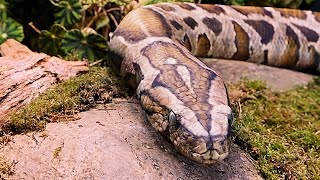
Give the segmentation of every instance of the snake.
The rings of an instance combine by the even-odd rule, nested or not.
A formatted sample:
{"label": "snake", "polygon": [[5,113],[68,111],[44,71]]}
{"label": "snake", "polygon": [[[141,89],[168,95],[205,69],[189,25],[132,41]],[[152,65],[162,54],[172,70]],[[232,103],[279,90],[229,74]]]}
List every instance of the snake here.
{"label": "snake", "polygon": [[115,62],[118,66],[120,75],[131,80],[131,84],[135,87],[138,100],[148,120],[154,128],[170,140],[175,148],[183,155],[199,163],[212,164],[227,157],[230,152],[231,139],[231,127],[233,120],[233,114],[231,109],[226,86],[222,78],[199,59],[199,57],[210,57],[222,59],[231,59],[303,71],[320,72],[320,39],[320,14],[316,12],[268,7],[252,7],[200,4],[189,3],[161,3],[137,8],[126,15],[114,31],[109,43],[109,47],[113,53],[122,58]]}

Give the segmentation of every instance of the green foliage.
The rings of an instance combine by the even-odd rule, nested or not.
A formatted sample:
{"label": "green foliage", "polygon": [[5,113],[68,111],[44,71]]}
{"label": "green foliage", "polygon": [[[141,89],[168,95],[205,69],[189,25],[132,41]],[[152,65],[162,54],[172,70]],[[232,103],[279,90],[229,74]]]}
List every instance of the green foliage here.
{"label": "green foliage", "polygon": [[[89,27],[96,24],[95,28],[98,30],[105,28],[109,25],[109,17],[101,14],[103,9],[99,8],[97,10],[97,3],[102,6],[105,5],[106,1],[90,1],[68,0],[64,0],[56,2],[51,0],[51,3],[55,6],[57,13],[55,13],[55,24],[51,27],[50,31],[46,30],[42,30],[40,33],[38,47],[42,51],[52,55],[68,56],[72,56],[74,61],[76,56],[80,59],[78,60],[87,59],[91,61],[96,60],[105,56],[107,48],[107,40],[101,35],[97,34],[95,30]],[[83,21],[79,22],[82,16]],[[83,7],[82,2],[86,3]],[[86,31],[90,29],[93,31]]]}
{"label": "green foliage", "polygon": [[6,2],[4,0],[0,0],[0,21],[3,20],[5,20],[7,17],[7,11]]}
{"label": "green foliage", "polygon": [[91,5],[95,4],[99,6],[99,7],[103,7],[105,5],[110,1],[108,0],[81,0],[81,3],[87,5],[91,6]]}
{"label": "green foliage", "polygon": [[142,5],[154,4],[158,3],[173,2],[195,2],[192,0],[142,0],[138,2]]}
{"label": "green foliage", "polygon": [[236,103],[233,101],[236,111],[235,115],[236,119],[233,125],[234,134],[237,142],[243,146],[247,147],[252,156],[258,161],[259,168],[263,176],[267,179],[317,179],[320,172],[320,120],[320,84],[317,78],[315,81],[306,86],[282,93],[274,93],[264,87],[261,82],[245,80],[236,85],[230,87],[230,94],[241,94],[242,99]]}
{"label": "green foliage", "polygon": [[81,18],[82,6],[81,2],[78,0],[66,0],[58,1],[57,3],[52,0],[49,0],[53,3],[52,4],[56,6],[58,11],[54,14],[55,18],[55,22],[56,24],[60,24],[64,26],[68,26],[72,25],[76,22]]}
{"label": "green foliage", "polygon": [[23,31],[23,27],[17,22],[13,19],[9,17],[7,17],[7,8],[6,3],[4,0],[0,0],[0,44],[2,44],[5,40],[10,38],[15,39],[18,41],[22,41],[24,37]]}
{"label": "green foliage", "polygon": [[264,1],[250,0],[224,0],[225,3],[231,5],[240,5],[259,6],[271,6],[275,7],[292,8],[298,8],[300,7],[302,3],[304,3],[310,6],[316,1],[314,0],[268,0]]}
{"label": "green foliage", "polygon": [[55,24],[51,27],[50,31],[46,30],[42,30],[39,37],[39,48],[44,52],[51,55],[62,54],[61,49],[61,41],[67,31],[65,27],[61,25],[57,24]]}
{"label": "green foliage", "polygon": [[86,33],[79,31],[81,30],[74,29],[67,32],[62,40],[62,49],[63,49],[68,53],[72,53],[70,52],[75,51],[79,52],[79,56],[82,60],[84,58],[93,61],[94,59],[103,58],[106,52],[107,48],[107,43],[106,39],[102,36],[98,34],[90,32],[91,33]]}
{"label": "green foliage", "polygon": [[19,41],[22,41],[24,37],[23,31],[23,27],[18,23],[11,18],[8,18],[3,21],[0,21],[0,44],[1,44],[7,39],[11,38],[15,39]]}

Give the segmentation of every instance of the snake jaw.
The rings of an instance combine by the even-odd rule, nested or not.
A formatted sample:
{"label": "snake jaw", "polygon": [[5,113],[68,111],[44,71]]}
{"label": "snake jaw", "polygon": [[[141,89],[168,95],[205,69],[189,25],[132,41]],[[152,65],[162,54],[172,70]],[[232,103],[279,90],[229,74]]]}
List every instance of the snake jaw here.
{"label": "snake jaw", "polygon": [[178,151],[189,158],[200,163],[211,164],[223,159],[228,155],[230,141],[228,127],[230,125],[229,114],[231,113],[231,109],[225,105],[219,105],[211,111],[215,114],[214,118],[208,122],[212,121],[211,125],[216,127],[206,130],[203,128],[204,133],[199,133],[194,130],[195,125],[186,123],[192,118],[197,118],[192,116],[187,116],[187,111],[179,111],[163,106],[161,106],[148,95],[143,93],[140,97],[140,101],[146,113],[147,118],[153,127],[171,140]]}
{"label": "snake jaw", "polygon": [[229,136],[214,137],[210,136],[206,137],[198,137],[194,135],[188,131],[182,125],[180,128],[175,130],[175,132],[170,131],[170,139],[174,144],[176,149],[181,153],[194,161],[206,164],[212,164],[216,162],[224,159],[228,154],[231,141]]}

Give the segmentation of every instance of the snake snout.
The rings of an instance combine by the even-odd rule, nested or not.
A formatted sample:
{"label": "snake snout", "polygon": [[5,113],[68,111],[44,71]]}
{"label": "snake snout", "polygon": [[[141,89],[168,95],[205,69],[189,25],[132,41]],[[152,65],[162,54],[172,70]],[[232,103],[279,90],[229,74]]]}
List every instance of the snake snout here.
{"label": "snake snout", "polygon": [[223,159],[227,156],[229,152],[230,140],[228,137],[224,137],[216,138],[214,139],[210,137],[211,138],[205,138],[206,140],[201,142],[196,146],[194,147],[190,157],[196,161],[207,164],[211,164]]}

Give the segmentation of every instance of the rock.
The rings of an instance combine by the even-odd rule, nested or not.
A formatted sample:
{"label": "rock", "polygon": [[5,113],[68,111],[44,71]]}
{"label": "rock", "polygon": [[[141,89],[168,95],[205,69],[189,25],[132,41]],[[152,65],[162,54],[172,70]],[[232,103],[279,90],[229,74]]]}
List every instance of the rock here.
{"label": "rock", "polygon": [[2,124],[6,115],[13,111],[17,110],[21,107],[29,103],[41,93],[56,83],[75,76],[81,72],[89,71],[88,63],[79,61],[74,62],[70,61],[65,61],[56,57],[49,56],[43,53],[34,53],[25,46],[14,40],[10,39],[0,45],[0,52],[2,56],[0,59],[0,124]]}
{"label": "rock", "polygon": [[9,159],[9,163],[15,162],[14,173],[9,179],[240,179],[261,179],[249,157],[244,153],[236,145],[232,145],[232,150],[230,155],[223,161],[210,166],[197,163],[185,158],[176,151],[171,144],[158,133],[151,126],[147,121],[140,107],[137,103],[130,103],[126,100],[117,99],[114,103],[107,104],[105,108],[99,109],[94,109],[80,114],[81,119],[76,121],[64,123],[51,123],[47,125],[46,131],[13,136],[11,141],[5,146],[0,149],[0,156],[4,156]]}
{"label": "rock", "polygon": [[218,60],[209,58],[205,58],[201,60],[203,60],[205,64],[218,73],[226,83],[233,83],[239,81],[241,77],[246,77],[250,79],[258,80],[262,80],[266,82],[266,84],[271,90],[279,92],[286,91],[293,88],[297,86],[305,85],[313,80],[313,76],[309,74],[304,73],[286,69],[284,69],[257,64],[240,61],[224,60]]}

